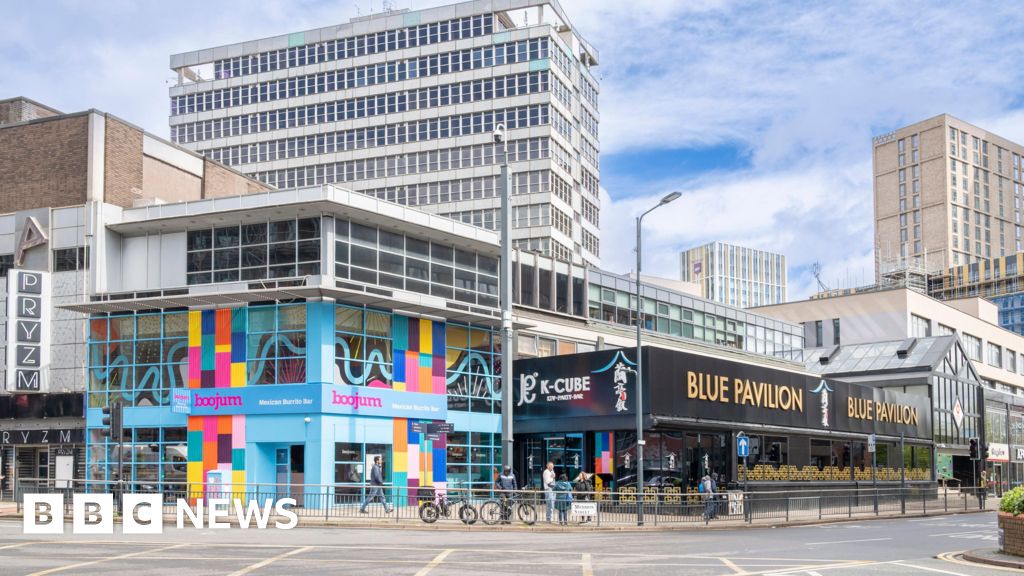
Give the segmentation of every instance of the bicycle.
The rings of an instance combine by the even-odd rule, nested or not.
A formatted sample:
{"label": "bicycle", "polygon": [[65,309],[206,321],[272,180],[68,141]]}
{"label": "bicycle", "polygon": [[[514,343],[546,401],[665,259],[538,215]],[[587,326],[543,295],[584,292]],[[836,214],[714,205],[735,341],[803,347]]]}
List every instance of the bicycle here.
{"label": "bicycle", "polygon": [[419,508],[419,517],[425,523],[432,524],[442,517],[451,519],[453,512],[457,511],[458,518],[466,525],[474,525],[478,519],[478,512],[465,496],[454,499],[449,499],[446,492],[435,492],[434,499],[422,503]]}
{"label": "bicycle", "polygon": [[531,504],[522,500],[518,494],[507,495],[503,494],[500,499],[492,499],[485,502],[480,506],[480,518],[486,525],[494,525],[500,522],[511,523],[512,512],[515,511],[516,515],[520,521],[527,525],[534,525],[537,520],[537,513],[535,507]]}

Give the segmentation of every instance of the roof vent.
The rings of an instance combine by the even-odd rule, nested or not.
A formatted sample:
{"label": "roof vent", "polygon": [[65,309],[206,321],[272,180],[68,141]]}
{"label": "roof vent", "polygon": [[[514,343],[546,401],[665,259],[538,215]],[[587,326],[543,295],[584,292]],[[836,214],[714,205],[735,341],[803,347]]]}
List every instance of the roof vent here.
{"label": "roof vent", "polygon": [[834,345],[830,347],[825,349],[824,349],[818,359],[820,364],[825,365],[829,363],[835,356],[839,349],[839,345]]}
{"label": "roof vent", "polygon": [[909,338],[900,342],[896,352],[898,358],[905,359],[909,355],[916,345],[917,341],[917,338]]}

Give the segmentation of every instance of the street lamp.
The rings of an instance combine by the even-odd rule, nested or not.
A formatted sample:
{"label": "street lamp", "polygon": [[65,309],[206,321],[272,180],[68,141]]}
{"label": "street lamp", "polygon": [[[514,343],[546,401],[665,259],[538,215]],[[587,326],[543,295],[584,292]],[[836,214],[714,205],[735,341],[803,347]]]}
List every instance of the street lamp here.
{"label": "street lamp", "polygon": [[639,526],[643,526],[644,522],[643,513],[644,489],[643,466],[643,448],[644,444],[643,435],[642,388],[642,358],[641,354],[642,340],[642,323],[641,319],[642,307],[641,284],[641,274],[642,254],[641,249],[642,231],[642,221],[645,216],[654,210],[678,199],[682,194],[677,191],[673,191],[662,198],[658,204],[644,212],[636,218],[636,307],[635,311],[636,333],[636,386],[637,438],[637,475],[638,514],[637,521]]}
{"label": "street lamp", "polygon": [[493,141],[500,150],[501,156],[501,165],[499,181],[499,192],[501,199],[500,228],[501,259],[500,279],[501,335],[501,372],[502,394],[501,428],[502,432],[502,467],[512,466],[513,435],[512,354],[512,289],[511,234],[512,222],[510,200],[509,171],[506,140],[506,129],[504,124],[498,124],[493,130]]}

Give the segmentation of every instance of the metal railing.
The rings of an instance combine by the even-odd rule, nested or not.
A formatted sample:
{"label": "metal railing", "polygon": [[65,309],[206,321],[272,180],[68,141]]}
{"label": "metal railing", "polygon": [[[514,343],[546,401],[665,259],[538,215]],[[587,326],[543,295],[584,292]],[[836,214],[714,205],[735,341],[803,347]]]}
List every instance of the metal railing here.
{"label": "metal railing", "polygon": [[[120,493],[161,493],[165,515],[176,515],[180,499],[195,509],[198,501],[228,500],[228,517],[234,517],[234,507],[272,506],[286,498],[295,500],[289,508],[301,520],[327,522],[358,519],[370,522],[418,522],[424,519],[423,508],[428,501],[438,504],[436,522],[473,525],[508,524],[559,522],[563,514],[568,525],[614,526],[636,525],[639,499],[646,525],[688,525],[807,522],[827,519],[909,515],[998,509],[996,493],[973,488],[956,489],[933,485],[917,485],[908,487],[808,489],[780,491],[720,491],[713,498],[701,493],[647,489],[640,498],[635,492],[542,492],[528,489],[511,493],[488,489],[383,486],[384,499],[372,498],[373,486],[247,484],[243,486],[164,483],[161,490],[147,489],[145,485],[80,480],[59,482],[47,479],[21,479],[16,483],[15,499],[20,513],[25,494],[64,493],[65,513],[71,514],[72,493],[113,493],[116,501]],[[461,519],[460,508],[472,506],[471,523]],[[503,508],[504,497],[510,498],[511,508]]]}

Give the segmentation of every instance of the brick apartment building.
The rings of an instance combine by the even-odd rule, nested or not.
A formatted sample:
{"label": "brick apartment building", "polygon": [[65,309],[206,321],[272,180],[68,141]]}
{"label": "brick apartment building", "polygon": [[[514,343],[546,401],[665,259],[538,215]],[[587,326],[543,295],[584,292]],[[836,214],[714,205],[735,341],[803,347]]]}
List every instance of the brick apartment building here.
{"label": "brick apartment building", "polygon": [[[0,214],[45,207],[51,208],[78,205],[94,200],[126,207],[156,199],[172,202],[266,191],[272,188],[219,163],[172,144],[112,115],[96,110],[65,114],[44,105],[22,97],[0,101],[0,180],[5,184],[0,189]],[[0,255],[7,248],[0,245]]]}
{"label": "brick apartment building", "polygon": [[[32,478],[82,478],[85,470],[83,393],[87,387],[86,371],[88,318],[59,307],[83,299],[93,290],[113,288],[103,283],[103,267],[112,254],[120,254],[122,246],[114,240],[108,241],[97,224],[100,214],[141,205],[228,196],[268,191],[270,187],[216,162],[154,136],[114,116],[95,110],[66,114],[27,98],[0,99],[0,328],[4,328],[0,342],[0,372],[0,496],[8,497],[18,482]],[[10,313],[9,281],[21,277],[20,271],[43,274],[49,283],[41,301],[43,330],[37,348],[48,352],[37,365],[43,375],[36,386],[22,386],[12,372],[25,372],[9,351],[25,349],[15,334]],[[121,266],[136,267],[137,254],[129,253]]]}

